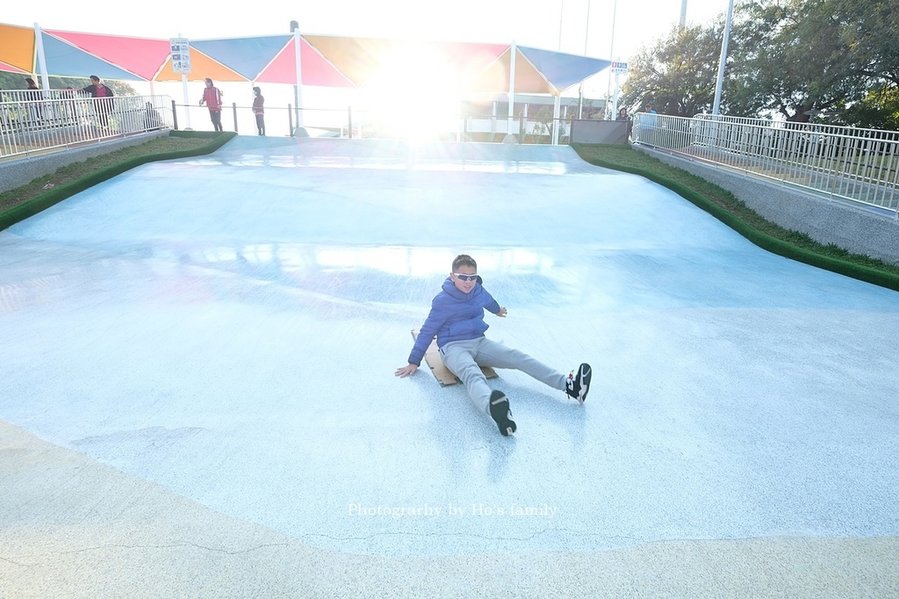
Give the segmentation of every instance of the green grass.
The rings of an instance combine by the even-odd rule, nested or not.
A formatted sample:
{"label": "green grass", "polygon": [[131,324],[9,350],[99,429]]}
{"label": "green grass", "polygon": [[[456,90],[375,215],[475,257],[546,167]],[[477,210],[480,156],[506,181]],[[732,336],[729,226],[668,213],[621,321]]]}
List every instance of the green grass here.
{"label": "green grass", "polygon": [[676,167],[668,165],[652,157],[622,145],[592,145],[576,144],[572,146],[584,160],[596,165],[643,176],[670,189],[720,220],[760,247],[783,256],[848,276],[899,291],[899,266],[863,255],[849,252],[835,245],[818,243],[805,234],[784,228],[763,218],[729,192],[716,185]]}
{"label": "green grass", "polygon": [[211,153],[234,137],[235,133],[189,132],[171,132],[168,136],[158,137],[144,143],[124,148],[62,167],[52,174],[40,177],[23,186],[0,193],[0,230],[5,229],[81,191],[142,164],[155,161],[181,158]]}

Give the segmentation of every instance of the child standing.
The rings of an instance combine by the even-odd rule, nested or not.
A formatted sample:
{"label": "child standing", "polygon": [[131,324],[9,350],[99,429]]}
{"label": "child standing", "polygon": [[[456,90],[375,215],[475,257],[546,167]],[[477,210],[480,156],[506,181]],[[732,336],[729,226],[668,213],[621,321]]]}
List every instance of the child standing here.
{"label": "child standing", "polygon": [[262,96],[260,87],[253,87],[254,97],[252,108],[255,117],[258,135],[265,136],[264,109],[264,97]]}
{"label": "child standing", "polygon": [[545,365],[524,353],[487,339],[484,334],[489,326],[484,321],[484,308],[500,317],[506,317],[507,311],[482,287],[482,279],[477,273],[477,263],[470,255],[462,254],[453,260],[451,273],[443,283],[441,292],[434,298],[429,315],[422,326],[408,359],[408,364],[394,371],[396,376],[405,377],[415,373],[434,336],[445,364],[462,382],[476,407],[490,416],[495,422],[501,434],[508,437],[518,429],[512,417],[508,399],[502,391],[491,390],[480,366],[517,369],[583,403],[586,399],[592,375],[592,368],[586,362],[567,376]]}

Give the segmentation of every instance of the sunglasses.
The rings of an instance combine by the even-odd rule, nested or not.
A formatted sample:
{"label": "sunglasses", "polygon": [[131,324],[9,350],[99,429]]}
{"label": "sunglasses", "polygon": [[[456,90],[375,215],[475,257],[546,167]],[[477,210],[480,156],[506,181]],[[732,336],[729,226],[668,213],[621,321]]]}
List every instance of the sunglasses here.
{"label": "sunglasses", "polygon": [[467,274],[453,273],[453,275],[462,281],[466,282],[469,281],[476,281],[479,275],[477,274]]}

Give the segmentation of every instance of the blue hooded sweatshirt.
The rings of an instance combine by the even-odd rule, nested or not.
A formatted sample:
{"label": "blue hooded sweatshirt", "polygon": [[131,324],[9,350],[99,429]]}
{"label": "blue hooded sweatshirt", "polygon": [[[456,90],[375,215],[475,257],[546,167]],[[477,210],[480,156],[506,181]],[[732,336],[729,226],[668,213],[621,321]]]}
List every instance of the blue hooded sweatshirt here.
{"label": "blue hooded sweatshirt", "polygon": [[482,287],[482,280],[479,275],[476,284],[469,293],[465,293],[456,288],[450,276],[442,283],[442,291],[433,299],[430,313],[421,328],[408,360],[410,364],[419,365],[429,345],[436,335],[438,348],[450,342],[473,339],[483,336],[489,326],[484,321],[484,308],[495,314],[499,313],[500,307],[496,300]]}

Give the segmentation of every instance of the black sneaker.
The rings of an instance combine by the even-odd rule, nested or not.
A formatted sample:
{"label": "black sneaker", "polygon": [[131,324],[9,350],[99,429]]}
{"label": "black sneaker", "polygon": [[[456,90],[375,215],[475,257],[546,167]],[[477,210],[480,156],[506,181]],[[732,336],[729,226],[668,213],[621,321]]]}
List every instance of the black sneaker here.
{"label": "black sneaker", "polygon": [[566,392],[569,396],[583,404],[587,397],[592,376],[592,369],[589,364],[582,363],[577,370],[570,373],[566,382]]}
{"label": "black sneaker", "polygon": [[500,390],[495,390],[491,392],[489,408],[491,416],[496,423],[500,432],[504,436],[508,436],[514,433],[517,428],[516,423],[511,419],[511,415],[508,398]]}

